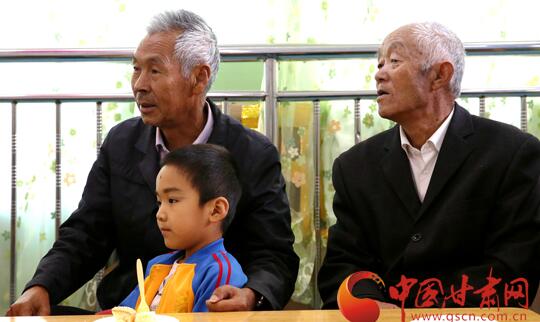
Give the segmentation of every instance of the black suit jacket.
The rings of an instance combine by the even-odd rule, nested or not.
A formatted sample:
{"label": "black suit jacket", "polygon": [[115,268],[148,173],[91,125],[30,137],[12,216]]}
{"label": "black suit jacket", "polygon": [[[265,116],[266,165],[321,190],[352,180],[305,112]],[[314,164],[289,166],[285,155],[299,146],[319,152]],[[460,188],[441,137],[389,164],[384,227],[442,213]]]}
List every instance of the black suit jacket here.
{"label": "black suit jacket", "polygon": [[[451,284],[460,289],[462,274],[466,274],[475,291],[486,285],[491,267],[495,278],[504,278],[497,287],[501,306],[504,302],[504,284],[518,277],[529,278],[529,305],[538,287],[540,231],[540,143],[536,138],[511,126],[474,116],[456,104],[454,114],[444,139],[424,201],[420,203],[413,181],[408,159],[400,144],[399,127],[395,127],[356,145],[336,159],[333,168],[333,183],[336,190],[333,207],[338,222],[330,228],[327,253],[318,277],[320,293],[326,308],[337,307],[336,298],[338,287],[345,277],[356,271],[371,271],[380,275],[388,288],[399,283],[402,274],[409,278],[417,278],[419,283],[428,278],[440,278],[447,297]],[[369,287],[370,283],[364,283],[354,290],[356,294],[390,302],[389,295]],[[469,292],[466,305],[477,306],[482,302],[480,295]],[[406,306],[414,306],[418,283],[412,290]],[[443,298],[439,296],[437,305],[442,306]],[[447,301],[446,306],[453,306],[453,301]]]}
{"label": "black suit jacket", "polygon": [[[136,258],[141,258],[144,264],[157,255],[168,252],[156,223],[155,215],[158,208],[155,195],[155,179],[159,169],[159,157],[155,145],[155,127],[145,125],[139,116],[125,121],[111,129],[101,148],[99,156],[91,170],[78,208],[61,227],[59,238],[41,261],[33,278],[26,286],[42,285],[50,292],[51,304],[56,304],[76,290],[93,276],[105,264],[112,252],[116,250],[120,264],[106,276],[99,286],[97,295],[101,307],[105,309],[116,305],[136,286],[135,264]],[[298,258],[292,248],[294,238],[290,225],[290,212],[277,151],[273,144],[264,136],[243,126],[233,119],[223,114],[210,102],[214,121],[214,128],[208,142],[223,146],[230,151],[239,170],[242,193],[234,219],[224,237],[226,247],[239,261],[249,279],[247,286],[257,291],[266,297],[271,308],[278,309],[286,304],[293,291],[298,269]]]}

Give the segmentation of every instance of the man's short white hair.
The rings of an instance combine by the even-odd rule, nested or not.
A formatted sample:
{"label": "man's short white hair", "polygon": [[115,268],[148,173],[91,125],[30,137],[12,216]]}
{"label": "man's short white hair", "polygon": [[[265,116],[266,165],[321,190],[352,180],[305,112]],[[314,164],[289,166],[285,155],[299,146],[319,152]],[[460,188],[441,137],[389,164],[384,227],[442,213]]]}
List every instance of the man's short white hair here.
{"label": "man's short white hair", "polygon": [[186,10],[179,10],[175,11],[167,11],[154,16],[147,29],[149,35],[161,32],[176,31],[181,31],[180,35],[176,38],[175,45],[174,55],[182,67],[183,77],[188,78],[194,67],[201,64],[208,64],[210,67],[210,78],[206,90],[209,90],[215,79],[219,68],[220,56],[216,37],[212,30],[201,17],[196,14]]}
{"label": "man's short white hair", "polygon": [[422,54],[423,59],[422,68],[425,72],[436,63],[446,60],[450,62],[454,68],[454,73],[451,80],[450,87],[455,98],[459,97],[461,90],[461,82],[463,77],[465,61],[465,50],[462,42],[457,35],[441,24],[433,22],[425,22],[421,23],[414,23],[409,25],[414,40],[418,49]]}

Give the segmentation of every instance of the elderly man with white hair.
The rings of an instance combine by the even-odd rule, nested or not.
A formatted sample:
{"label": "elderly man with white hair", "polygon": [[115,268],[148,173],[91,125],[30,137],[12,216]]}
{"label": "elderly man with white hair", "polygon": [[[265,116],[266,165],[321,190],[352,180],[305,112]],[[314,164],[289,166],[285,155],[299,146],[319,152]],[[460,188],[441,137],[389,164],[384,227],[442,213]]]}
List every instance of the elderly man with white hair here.
{"label": "elderly man with white hair", "polygon": [[400,27],[385,38],[378,55],[377,94],[380,115],[397,123],[395,127],[356,145],[334,160],[333,183],[336,190],[333,205],[337,223],[330,228],[327,253],[318,277],[320,293],[326,308],[336,308],[336,295],[341,282],[350,274],[360,271],[371,278],[362,279],[353,289],[353,296],[376,299],[383,308],[389,302],[407,307],[494,306],[524,306],[531,303],[538,286],[540,268],[540,143],[538,139],[512,126],[471,115],[454,101],[459,97],[464,65],[464,45],[454,33],[438,23],[416,23]]}
{"label": "elderly man with white hair", "polygon": [[141,116],[124,121],[111,129],[90,172],[79,206],[60,228],[59,238],[41,261],[33,278],[27,285],[23,294],[9,309],[8,315],[46,315],[52,312],[73,314],[74,310],[56,305],[91,278],[105,264],[115,250],[119,264],[105,275],[97,290],[97,296],[102,309],[114,308],[136,285],[135,262],[140,257],[144,264],[154,257],[168,251],[156,223],[157,204],[155,183],[160,161],[170,151],[190,144],[209,143],[220,145],[229,150],[237,166],[242,193],[234,219],[224,237],[226,247],[240,263],[248,278],[247,284],[242,289],[226,285],[217,288],[207,305],[210,311],[221,311],[283,308],[293,291],[298,269],[298,258],[293,249],[294,236],[290,224],[290,211],[277,150],[266,137],[242,126],[239,122],[222,113],[206,96],[217,74],[220,59],[216,38],[210,27],[197,15],[185,10],[158,14],[148,28],[148,34],[141,42],[134,54],[132,88]]}

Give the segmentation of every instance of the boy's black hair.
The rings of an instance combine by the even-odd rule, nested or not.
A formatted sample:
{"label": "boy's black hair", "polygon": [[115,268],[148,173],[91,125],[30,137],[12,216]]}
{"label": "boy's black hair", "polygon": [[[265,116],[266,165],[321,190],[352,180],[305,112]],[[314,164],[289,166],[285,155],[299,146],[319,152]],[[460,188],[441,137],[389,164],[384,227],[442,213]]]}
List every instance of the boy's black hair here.
{"label": "boy's black hair", "polygon": [[168,165],[178,168],[186,177],[186,178],[199,193],[199,203],[201,206],[210,200],[219,197],[225,197],[229,204],[229,210],[227,215],[222,222],[222,232],[226,231],[233,219],[237,205],[241,195],[241,186],[237,174],[236,166],[230,153],[224,147],[212,144],[197,144],[183,147],[167,154],[161,163],[161,167]]}

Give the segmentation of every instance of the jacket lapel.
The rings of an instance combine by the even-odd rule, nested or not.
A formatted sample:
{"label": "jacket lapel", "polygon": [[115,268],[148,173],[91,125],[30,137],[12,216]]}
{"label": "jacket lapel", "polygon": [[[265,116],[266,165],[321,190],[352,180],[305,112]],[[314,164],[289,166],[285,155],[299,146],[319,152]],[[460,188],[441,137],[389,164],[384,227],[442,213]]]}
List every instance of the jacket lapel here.
{"label": "jacket lapel", "polygon": [[387,153],[386,155],[382,160],[382,168],[385,178],[390,184],[392,188],[399,198],[413,219],[415,219],[421,206],[412,177],[410,166],[406,154],[401,147],[399,135],[399,127],[395,126],[384,147]]}
{"label": "jacket lapel", "polygon": [[453,118],[450,123],[438,156],[436,163],[426,194],[425,198],[420,210],[419,217],[423,215],[439,194],[449,180],[455,173],[470,154],[473,148],[471,143],[465,139],[474,132],[472,123],[471,116],[466,110],[456,103]]}
{"label": "jacket lapel", "polygon": [[140,171],[144,179],[152,193],[155,193],[155,183],[157,174],[159,171],[159,156],[155,147],[155,127],[145,126],[138,140],[135,145],[136,149],[143,153],[144,155],[142,159],[138,165]]}
{"label": "jacket lapel", "polygon": [[212,132],[208,140],[208,143],[224,146],[226,141],[227,135],[227,127],[226,123],[228,120],[210,99],[207,99],[208,104],[209,103],[214,122],[214,126],[213,127]]}

